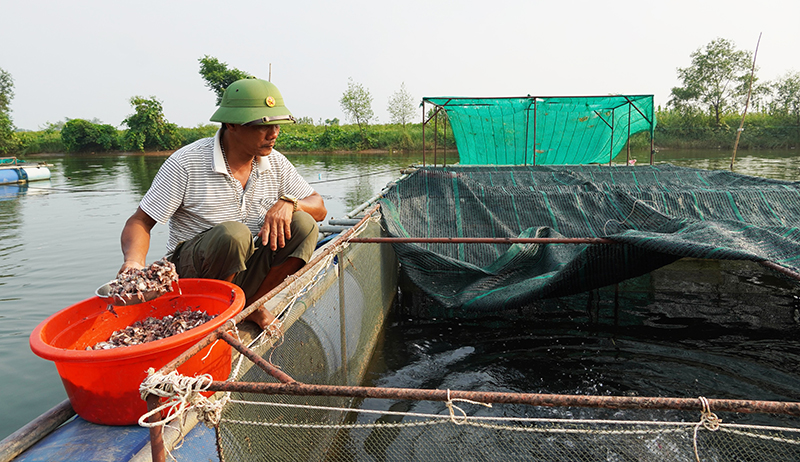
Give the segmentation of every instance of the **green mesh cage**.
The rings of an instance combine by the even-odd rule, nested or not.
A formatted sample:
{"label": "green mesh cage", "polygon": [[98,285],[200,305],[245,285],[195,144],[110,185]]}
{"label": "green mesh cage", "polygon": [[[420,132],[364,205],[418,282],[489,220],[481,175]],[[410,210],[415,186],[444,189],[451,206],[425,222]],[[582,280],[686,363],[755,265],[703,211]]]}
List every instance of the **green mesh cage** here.
{"label": "green mesh cage", "polygon": [[461,165],[542,165],[603,163],[610,162],[625,147],[630,135],[648,130],[652,139],[655,124],[653,95],[615,95],[610,96],[477,98],[435,97],[424,98],[423,103],[433,104],[445,111],[452,128],[458,149]]}
{"label": "green mesh cage", "polygon": [[800,183],[746,176],[726,171],[708,171],[667,165],[635,167],[623,166],[590,165],[582,166],[462,166],[422,168],[392,187],[381,201],[384,225],[390,236],[405,238],[610,238],[619,245],[476,243],[394,243],[394,249],[409,280],[440,304],[453,309],[452,316],[477,316],[519,306],[534,300],[564,296],[610,285],[651,271],[683,257],[737,260],[770,261],[792,271],[800,271],[800,232],[796,226],[800,216]]}

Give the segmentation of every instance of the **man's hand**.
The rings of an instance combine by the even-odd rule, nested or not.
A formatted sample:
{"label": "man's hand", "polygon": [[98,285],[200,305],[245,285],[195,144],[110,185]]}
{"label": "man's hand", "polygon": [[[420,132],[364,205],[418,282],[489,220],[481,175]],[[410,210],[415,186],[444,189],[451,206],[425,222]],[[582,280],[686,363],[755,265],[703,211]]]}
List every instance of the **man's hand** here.
{"label": "man's hand", "polygon": [[264,224],[258,234],[261,237],[263,246],[269,244],[270,249],[274,251],[285,246],[287,240],[291,238],[290,228],[294,207],[292,203],[284,200],[278,200],[267,212],[265,216]]}
{"label": "man's hand", "polygon": [[138,270],[142,269],[146,266],[141,263],[136,261],[125,261],[120,269],[117,274],[119,275],[120,274],[124,271],[129,269],[133,269]]}

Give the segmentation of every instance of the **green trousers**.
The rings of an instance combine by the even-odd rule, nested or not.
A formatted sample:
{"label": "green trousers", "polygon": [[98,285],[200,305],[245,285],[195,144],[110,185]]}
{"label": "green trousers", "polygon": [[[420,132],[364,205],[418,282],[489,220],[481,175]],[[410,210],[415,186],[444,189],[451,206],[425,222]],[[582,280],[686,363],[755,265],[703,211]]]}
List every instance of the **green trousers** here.
{"label": "green trousers", "polygon": [[233,283],[242,288],[247,299],[255,294],[271,268],[281,264],[291,257],[299,258],[307,264],[316,246],[318,230],[317,222],[306,212],[298,211],[293,216],[291,227],[291,237],[283,248],[272,251],[269,247],[263,245],[260,238],[255,239],[247,226],[239,222],[224,222],[178,245],[170,258],[176,266],[179,277],[190,278],[225,279],[235,273]]}

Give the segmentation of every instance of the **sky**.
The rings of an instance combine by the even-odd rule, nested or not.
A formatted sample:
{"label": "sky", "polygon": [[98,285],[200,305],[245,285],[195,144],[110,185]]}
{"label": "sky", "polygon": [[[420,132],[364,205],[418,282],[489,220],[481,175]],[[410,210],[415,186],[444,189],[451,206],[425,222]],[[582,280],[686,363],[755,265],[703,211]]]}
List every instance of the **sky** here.
{"label": "sky", "polygon": [[155,97],[162,102],[167,120],[185,128],[205,124],[215,110],[216,98],[199,75],[199,59],[207,55],[263,79],[272,78],[295,116],[347,121],[339,103],[350,77],[369,90],[378,124],[391,122],[386,108],[390,97],[404,85],[415,101],[434,96],[547,96],[625,94],[653,94],[657,105],[666,105],[672,88],[679,85],[676,68],[690,66],[690,54],[718,37],[733,41],[738,49],[754,51],[761,32],[757,60],[759,79],[774,80],[791,71],[800,71],[800,0],[587,1],[459,0],[222,1],[144,0],[120,2],[84,0],[56,1],[49,0],[23,1],[1,0],[0,67],[15,79],[11,115],[16,128],[35,130],[67,118],[95,119],[122,128],[122,121],[133,112],[129,101],[132,96]]}

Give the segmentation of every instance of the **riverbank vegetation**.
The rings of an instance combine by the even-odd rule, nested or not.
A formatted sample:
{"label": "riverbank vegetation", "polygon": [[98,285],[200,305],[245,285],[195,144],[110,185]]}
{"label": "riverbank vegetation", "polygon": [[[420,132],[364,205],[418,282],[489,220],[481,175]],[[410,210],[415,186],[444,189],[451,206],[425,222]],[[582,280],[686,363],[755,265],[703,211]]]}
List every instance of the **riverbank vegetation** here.
{"label": "riverbank vegetation", "polygon": [[[751,109],[745,116],[738,149],[757,149],[796,148],[800,143],[800,72],[789,72],[775,80],[762,82],[757,78],[753,52],[737,50],[732,42],[719,38],[690,54],[691,65],[676,69],[680,85],[672,89],[668,103],[656,112],[655,146],[660,149],[705,148],[732,148],[742,119],[741,113],[748,101]],[[18,155],[61,152],[170,151],[201,138],[213,136],[218,124],[206,124],[191,128],[179,127],[166,119],[159,99],[134,96],[129,100],[135,112],[121,123],[122,129],[94,120],[70,119],[44,127],[39,131],[14,131],[8,105],[13,95],[13,81],[8,73],[0,69],[0,154]],[[411,123],[418,113],[418,105],[402,85],[389,101],[390,124],[374,124],[373,100],[368,88],[350,78],[339,102],[349,124],[341,124],[337,118],[315,121],[308,117],[297,117],[297,124],[282,126],[277,148],[285,152],[421,151],[423,146],[423,128],[421,123]],[[224,90],[231,82],[251,75],[207,55],[199,59],[201,77],[220,100]],[[438,120],[436,136],[432,122],[425,127],[426,146],[432,147],[435,140],[439,147],[455,148],[453,135],[444,120]],[[632,137],[631,143],[634,148],[650,147],[649,134],[639,133]],[[752,98],[747,100],[748,90],[752,85]],[[436,116],[443,119],[447,116],[442,112]]]}
{"label": "riverbank vegetation", "polygon": [[[370,125],[362,132],[357,124],[337,125],[317,125],[305,123],[282,126],[277,148],[281,152],[356,152],[370,150],[389,152],[413,152],[422,150],[422,123]],[[63,124],[48,127],[40,131],[15,133],[13,154],[20,156],[37,153],[142,151],[136,146],[130,146],[128,131],[79,119],[73,119]],[[712,115],[697,113],[692,115],[673,110],[658,110],[656,117],[655,146],[659,149],[728,149],[732,148],[741,117],[736,114],[722,116],[718,126]],[[800,146],[800,125],[791,117],[765,112],[747,113],[738,149],[791,149]],[[206,124],[191,128],[177,127],[170,134],[172,147],[146,144],[147,151],[169,151],[202,138],[213,136],[218,128],[218,124]],[[632,136],[631,143],[634,148],[649,147],[649,136],[646,132]],[[429,125],[425,127],[428,150],[433,148],[433,127]],[[448,127],[446,137],[448,149],[455,149],[452,133]],[[438,146],[442,148],[445,138],[440,124]]]}

